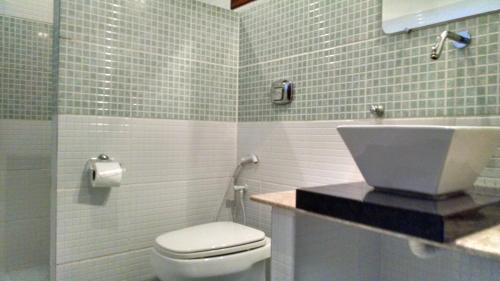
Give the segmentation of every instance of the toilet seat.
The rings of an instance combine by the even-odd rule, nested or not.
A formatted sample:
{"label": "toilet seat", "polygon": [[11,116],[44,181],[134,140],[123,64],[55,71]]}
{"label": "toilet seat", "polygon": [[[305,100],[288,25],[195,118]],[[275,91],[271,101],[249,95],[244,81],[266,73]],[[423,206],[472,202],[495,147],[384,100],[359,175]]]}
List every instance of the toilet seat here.
{"label": "toilet seat", "polygon": [[159,253],[154,247],[151,252],[151,259],[152,265],[159,279],[163,281],[222,281],[245,280],[259,281],[268,279],[256,277],[248,277],[249,274],[265,274],[266,263],[268,263],[271,255],[271,242],[269,238],[265,238],[266,244],[262,247],[242,252],[219,256],[205,258],[191,259],[179,259],[171,258]]}
{"label": "toilet seat", "polygon": [[242,225],[231,222],[216,222],[187,228],[167,233],[160,236],[155,240],[154,249],[160,254],[166,257],[183,260],[194,259],[202,259],[206,258],[233,254],[263,247],[268,243],[264,232]]}

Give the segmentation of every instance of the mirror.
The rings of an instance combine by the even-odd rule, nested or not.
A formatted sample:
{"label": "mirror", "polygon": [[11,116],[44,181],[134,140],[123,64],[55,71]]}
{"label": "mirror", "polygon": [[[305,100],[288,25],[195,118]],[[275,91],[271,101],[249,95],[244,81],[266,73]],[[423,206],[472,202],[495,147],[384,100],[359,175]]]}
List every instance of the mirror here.
{"label": "mirror", "polygon": [[382,28],[386,34],[405,32],[418,28],[462,18],[474,15],[500,10],[500,0],[383,0],[383,5]]}

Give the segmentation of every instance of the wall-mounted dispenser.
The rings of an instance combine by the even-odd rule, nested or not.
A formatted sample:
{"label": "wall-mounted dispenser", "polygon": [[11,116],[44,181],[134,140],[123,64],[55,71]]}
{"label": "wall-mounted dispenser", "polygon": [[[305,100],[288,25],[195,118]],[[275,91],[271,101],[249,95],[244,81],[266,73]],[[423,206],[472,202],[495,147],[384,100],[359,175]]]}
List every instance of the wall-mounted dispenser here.
{"label": "wall-mounted dispenser", "polygon": [[95,188],[103,188],[116,187],[120,186],[122,179],[122,175],[125,170],[119,162],[115,161],[111,158],[104,154],[102,154],[97,157],[89,159],[87,163],[87,168],[90,180],[91,186]]}
{"label": "wall-mounted dispenser", "polygon": [[271,94],[272,102],[273,104],[282,105],[288,104],[292,102],[294,94],[294,87],[293,83],[287,80],[279,80],[272,83]]}

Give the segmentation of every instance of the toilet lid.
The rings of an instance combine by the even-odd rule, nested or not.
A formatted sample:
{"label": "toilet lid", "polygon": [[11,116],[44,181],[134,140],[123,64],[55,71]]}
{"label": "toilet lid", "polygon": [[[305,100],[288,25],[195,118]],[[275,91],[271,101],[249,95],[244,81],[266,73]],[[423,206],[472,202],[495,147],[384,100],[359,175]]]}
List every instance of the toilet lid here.
{"label": "toilet lid", "polygon": [[203,258],[229,254],[248,250],[264,246],[266,243],[264,232],[242,225],[231,222],[215,222],[191,227],[167,233],[160,236],[155,240],[155,249],[161,253],[172,258],[187,259]]}

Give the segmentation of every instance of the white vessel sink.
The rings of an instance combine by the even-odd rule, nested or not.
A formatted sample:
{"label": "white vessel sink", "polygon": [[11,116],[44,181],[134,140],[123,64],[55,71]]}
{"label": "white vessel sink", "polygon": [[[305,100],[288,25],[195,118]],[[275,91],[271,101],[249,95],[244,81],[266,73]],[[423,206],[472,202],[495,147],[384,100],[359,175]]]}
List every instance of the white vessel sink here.
{"label": "white vessel sink", "polygon": [[362,126],[339,126],[338,130],[368,184],[377,188],[414,193],[437,197],[465,190],[471,188],[474,182],[494,152],[495,148],[500,145],[500,127],[463,127],[441,126],[408,126],[364,125]]}

